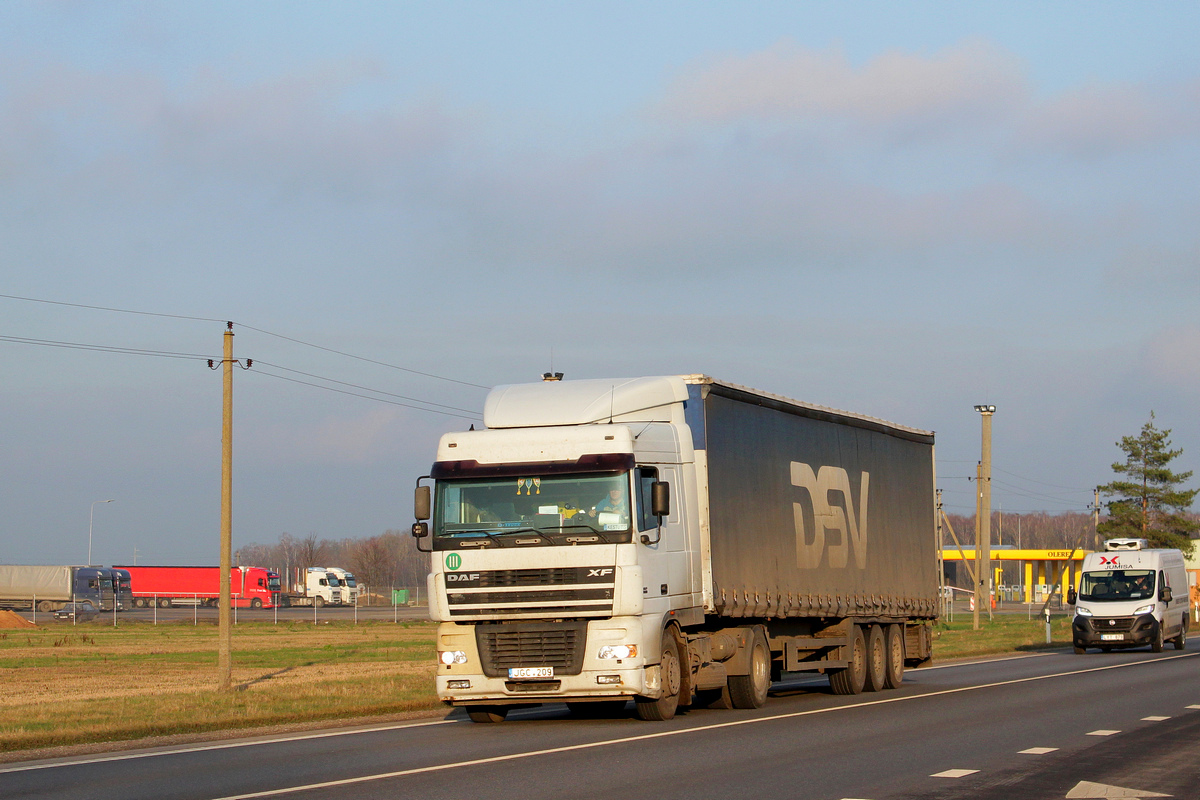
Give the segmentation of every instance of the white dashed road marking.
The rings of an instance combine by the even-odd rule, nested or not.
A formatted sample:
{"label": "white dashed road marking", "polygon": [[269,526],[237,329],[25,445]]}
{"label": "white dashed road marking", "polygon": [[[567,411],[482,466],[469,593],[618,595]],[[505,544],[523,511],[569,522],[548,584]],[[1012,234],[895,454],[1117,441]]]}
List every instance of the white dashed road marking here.
{"label": "white dashed road marking", "polygon": [[1142,721],[1165,721],[1171,718],[1167,716],[1148,716],[1143,718],[1142,717]]}
{"label": "white dashed road marking", "polygon": [[952,769],[931,775],[930,777],[945,778],[958,778],[977,773],[980,770],[966,769]]}
{"label": "white dashed road marking", "polygon": [[1091,736],[1108,736],[1117,734],[1122,731],[1116,730],[1111,730],[1102,729],[1094,731],[1085,734]]}
{"label": "white dashed road marking", "polygon": [[1018,752],[1021,754],[1026,754],[1041,755],[1056,751],[1060,748],[1048,747],[1032,747]]}
{"label": "white dashed road marking", "polygon": [[1154,792],[1099,784],[1085,781],[1081,781],[1064,796],[1069,800],[1081,800],[1095,798],[1138,798],[1161,797],[1172,797],[1168,795]]}

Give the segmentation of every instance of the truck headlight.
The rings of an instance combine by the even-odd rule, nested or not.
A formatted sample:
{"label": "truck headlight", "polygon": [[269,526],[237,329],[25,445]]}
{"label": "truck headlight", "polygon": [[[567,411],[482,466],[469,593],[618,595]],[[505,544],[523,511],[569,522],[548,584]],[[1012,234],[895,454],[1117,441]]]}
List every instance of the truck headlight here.
{"label": "truck headlight", "polygon": [[439,651],[438,655],[438,659],[443,665],[462,664],[467,663],[467,656],[464,651],[458,650],[456,651]]}
{"label": "truck headlight", "polygon": [[1093,616],[1093,612],[1089,608],[1078,606],[1076,608],[1076,615],[1084,617],[1089,617]]}
{"label": "truck headlight", "polygon": [[1155,609],[1155,604],[1150,604],[1144,605],[1136,609],[1133,613],[1135,616],[1138,615],[1152,613]]}
{"label": "truck headlight", "polygon": [[598,653],[598,658],[603,659],[615,659],[619,660],[636,657],[637,655],[637,645],[607,645],[601,647]]}

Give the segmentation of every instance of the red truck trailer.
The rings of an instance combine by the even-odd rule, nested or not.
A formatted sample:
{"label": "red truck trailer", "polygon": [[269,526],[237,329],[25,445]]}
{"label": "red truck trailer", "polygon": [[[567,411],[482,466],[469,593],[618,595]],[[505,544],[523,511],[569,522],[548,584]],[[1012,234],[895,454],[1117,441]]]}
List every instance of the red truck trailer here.
{"label": "red truck trailer", "polygon": [[[113,568],[129,571],[134,607],[145,608],[156,604],[163,608],[179,605],[194,605],[217,606],[220,594],[220,567],[211,566],[148,566],[124,565]],[[231,572],[231,585],[232,605],[241,608],[270,608],[277,604],[280,585],[278,574],[259,567],[232,567]]]}

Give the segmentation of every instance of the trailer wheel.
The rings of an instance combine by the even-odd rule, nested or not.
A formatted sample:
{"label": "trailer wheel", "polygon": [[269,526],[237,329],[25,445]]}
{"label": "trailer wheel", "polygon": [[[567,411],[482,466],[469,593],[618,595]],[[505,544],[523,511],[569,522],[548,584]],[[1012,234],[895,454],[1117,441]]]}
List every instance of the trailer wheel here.
{"label": "trailer wheel", "polygon": [[861,693],[865,684],[866,668],[866,643],[861,627],[857,625],[852,625],[849,666],[835,669],[829,671],[829,682],[834,694],[845,695],[853,695]]}
{"label": "trailer wheel", "polygon": [[54,609],[54,605],[51,601],[43,600],[38,605],[38,610],[46,613],[50,612]]}
{"label": "trailer wheel", "polygon": [[473,722],[480,723],[498,723],[505,720],[508,710],[507,706],[466,706],[468,716]]}
{"label": "trailer wheel", "polygon": [[885,643],[885,638],[882,627],[876,623],[867,627],[866,640],[867,647],[866,652],[867,658],[864,685],[864,690],[870,692],[882,691],[886,680],[887,662],[888,655]]}
{"label": "trailer wheel", "polygon": [[885,627],[885,648],[887,653],[886,670],[884,688],[889,689],[899,688],[903,681],[905,654],[905,648],[904,627],[899,624],[892,624]]}
{"label": "trailer wheel", "polygon": [[761,632],[756,629],[750,655],[750,674],[743,676],[729,676],[728,681],[729,697],[733,707],[742,709],[759,708],[765,704],[771,681],[771,656],[766,642]]}
{"label": "trailer wheel", "polygon": [[171,602],[169,598],[159,598],[158,601],[158,606],[161,608],[168,608],[171,606]]}
{"label": "trailer wheel", "polygon": [[256,597],[252,599],[250,604],[252,609],[261,609],[263,604],[262,600]]}
{"label": "trailer wheel", "polygon": [[635,697],[637,718],[647,721],[665,721],[673,718],[677,709],[681,684],[681,672],[678,645],[672,631],[668,629],[663,632],[659,665],[662,694],[658,699]]}

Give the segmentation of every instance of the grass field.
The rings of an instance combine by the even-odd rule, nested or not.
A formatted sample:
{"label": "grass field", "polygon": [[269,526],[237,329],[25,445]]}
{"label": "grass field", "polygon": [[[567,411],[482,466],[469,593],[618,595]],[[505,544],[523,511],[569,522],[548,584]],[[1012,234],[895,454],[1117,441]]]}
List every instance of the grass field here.
{"label": "grass field", "polygon": [[[328,720],[384,716],[405,712],[434,712],[440,708],[433,691],[435,625],[431,623],[368,622],[324,625],[240,623],[233,632],[233,677],[238,690],[227,694],[216,691],[216,626],[125,624],[117,628],[98,623],[0,631],[0,751]],[[935,625],[934,660],[1046,648],[1043,621],[999,616],[977,633],[969,621]],[[1054,618],[1054,647],[1069,644],[1069,619]]]}

